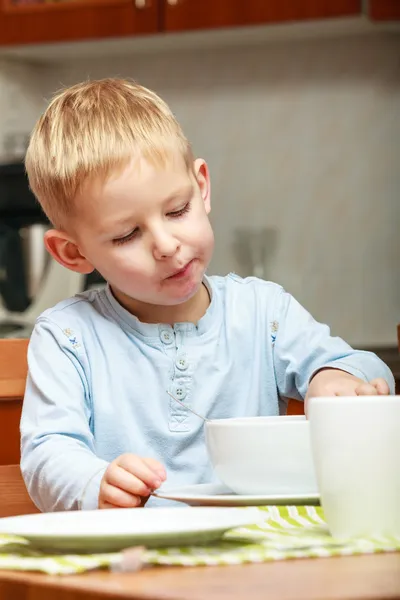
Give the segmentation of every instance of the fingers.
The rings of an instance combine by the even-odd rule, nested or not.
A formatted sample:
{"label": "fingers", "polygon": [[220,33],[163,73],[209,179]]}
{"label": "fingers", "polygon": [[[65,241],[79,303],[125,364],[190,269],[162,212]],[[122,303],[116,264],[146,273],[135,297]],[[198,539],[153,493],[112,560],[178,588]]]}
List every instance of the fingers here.
{"label": "fingers", "polygon": [[361,396],[373,396],[377,395],[377,390],[375,386],[370,383],[365,383],[365,382],[356,387],[355,391],[356,395]]}
{"label": "fingers", "polygon": [[166,477],[166,473],[165,469],[161,463],[155,459],[148,457],[149,458],[144,458],[142,459],[145,463],[151,469],[157,474],[158,474],[162,481],[165,481]]}
{"label": "fingers", "polygon": [[128,508],[143,506],[154,489],[158,488],[166,478],[165,468],[159,462],[151,458],[142,458],[132,454],[124,454],[119,457],[109,465],[104,475],[100,487],[98,508],[115,508],[117,507]]}
{"label": "fingers", "polygon": [[140,496],[147,496],[152,492],[152,488],[145,484],[141,478],[129,472],[123,468],[117,465],[115,465],[109,472],[106,478],[106,483],[121,489],[130,494]]}
{"label": "fingers", "polygon": [[99,508],[102,509],[118,509],[122,507],[115,505],[114,505],[106,501],[102,501],[102,502],[101,506],[99,503]]}
{"label": "fingers", "polygon": [[344,388],[334,394],[335,396],[340,397],[348,397],[360,395],[363,395],[358,393],[357,391],[360,386],[356,386],[352,385],[347,388]]}
{"label": "fingers", "polygon": [[388,384],[387,381],[382,378],[378,378],[371,381],[370,384],[374,386],[379,396],[380,395],[389,395],[390,393],[390,389]]}
{"label": "fingers", "polygon": [[[165,479],[165,472],[161,464],[153,459],[147,458],[144,459],[132,454],[125,454],[120,457],[118,464],[123,469],[136,478],[140,480],[151,490],[157,489]],[[156,468],[160,470],[157,471],[153,470]],[[158,465],[156,467],[151,465]]]}
{"label": "fingers", "polygon": [[99,501],[99,508],[135,508],[139,506],[141,502],[141,498],[139,496],[133,495],[119,488],[104,482],[102,486]]}

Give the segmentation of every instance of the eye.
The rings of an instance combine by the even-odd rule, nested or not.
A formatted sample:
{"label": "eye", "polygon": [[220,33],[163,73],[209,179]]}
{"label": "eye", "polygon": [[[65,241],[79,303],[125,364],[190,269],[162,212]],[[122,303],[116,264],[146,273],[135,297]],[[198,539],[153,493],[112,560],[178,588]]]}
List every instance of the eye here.
{"label": "eye", "polygon": [[136,238],[139,232],[138,227],[131,232],[125,236],[120,238],[116,238],[111,241],[115,245],[122,245]]}
{"label": "eye", "polygon": [[170,212],[166,215],[174,218],[178,218],[184,215],[189,212],[191,205],[190,201],[189,203],[188,201],[187,204],[182,208],[176,211],[175,211]]}

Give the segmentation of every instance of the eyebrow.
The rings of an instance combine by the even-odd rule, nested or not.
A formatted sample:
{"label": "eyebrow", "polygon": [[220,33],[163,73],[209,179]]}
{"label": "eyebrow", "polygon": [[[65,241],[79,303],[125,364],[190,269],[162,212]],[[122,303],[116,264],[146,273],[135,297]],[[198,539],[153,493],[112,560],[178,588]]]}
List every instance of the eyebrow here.
{"label": "eyebrow", "polygon": [[166,204],[172,200],[180,196],[185,196],[189,194],[192,190],[194,185],[190,184],[189,184],[176,189],[163,200],[163,203]]}

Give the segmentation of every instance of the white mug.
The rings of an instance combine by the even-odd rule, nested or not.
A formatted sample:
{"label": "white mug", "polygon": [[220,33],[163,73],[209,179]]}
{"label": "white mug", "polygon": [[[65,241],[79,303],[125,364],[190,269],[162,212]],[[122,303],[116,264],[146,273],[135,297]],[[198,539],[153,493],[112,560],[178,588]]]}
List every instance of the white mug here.
{"label": "white mug", "polygon": [[321,500],[328,526],[333,536],[339,538],[382,536],[400,536],[400,396],[364,396],[362,397],[322,397],[310,399],[308,414],[310,425],[312,451]]}

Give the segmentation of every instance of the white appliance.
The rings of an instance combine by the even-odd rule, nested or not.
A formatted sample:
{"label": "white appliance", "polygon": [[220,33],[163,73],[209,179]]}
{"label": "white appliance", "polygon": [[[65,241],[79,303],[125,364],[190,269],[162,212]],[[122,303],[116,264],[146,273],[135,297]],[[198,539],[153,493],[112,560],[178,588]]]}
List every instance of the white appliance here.
{"label": "white appliance", "polygon": [[29,337],[38,316],[45,310],[53,306],[58,302],[83,290],[87,282],[86,276],[67,270],[52,259],[45,249],[43,238],[45,231],[50,225],[29,188],[23,162],[16,161],[8,164],[0,164],[0,337]]}

